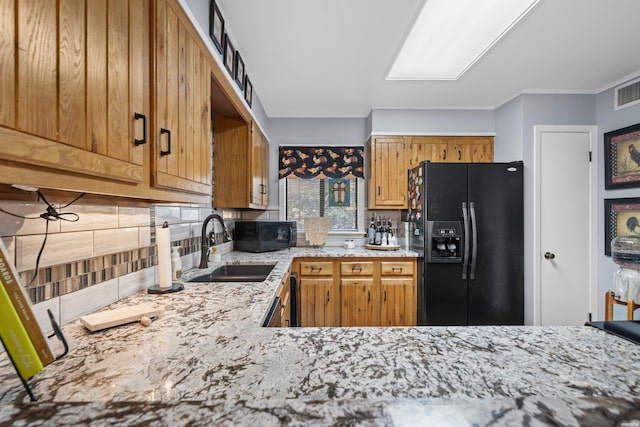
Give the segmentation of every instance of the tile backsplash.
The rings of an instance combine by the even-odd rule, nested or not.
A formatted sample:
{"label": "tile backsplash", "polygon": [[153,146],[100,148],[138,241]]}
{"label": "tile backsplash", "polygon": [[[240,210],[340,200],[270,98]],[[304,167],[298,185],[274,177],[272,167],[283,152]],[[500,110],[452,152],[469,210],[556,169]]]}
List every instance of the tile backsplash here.
{"label": "tile backsplash", "polygon": [[[170,226],[172,246],[181,246],[183,270],[191,268],[199,262],[202,220],[213,211],[209,205],[177,205],[155,204],[142,207],[82,204],[78,202],[64,209],[58,209],[62,213],[77,213],[77,221],[47,221],[39,216],[47,209],[43,203],[0,201],[0,235],[8,248],[34,306],[34,310],[44,330],[51,329],[46,311],[50,309],[63,325],[156,283],[157,265],[155,230],[166,221]],[[225,212],[215,211],[224,217],[229,229],[233,229],[233,222],[241,214],[235,211]],[[37,275],[33,281],[38,255],[46,236],[46,243],[41,253]],[[215,232],[221,236],[222,228],[214,221]],[[220,250],[226,252],[232,250],[232,245],[228,244]],[[73,214],[67,218],[76,219]]]}

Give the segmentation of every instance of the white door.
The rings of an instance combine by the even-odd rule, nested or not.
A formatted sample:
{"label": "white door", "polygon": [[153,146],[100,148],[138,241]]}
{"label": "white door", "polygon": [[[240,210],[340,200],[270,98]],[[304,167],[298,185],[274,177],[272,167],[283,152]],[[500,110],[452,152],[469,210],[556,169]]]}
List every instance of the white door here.
{"label": "white door", "polygon": [[534,312],[534,323],[544,325],[583,325],[589,318],[595,299],[595,276],[594,272],[595,254],[595,238],[594,225],[595,211],[593,203],[595,191],[595,161],[590,157],[596,133],[594,127],[539,126],[535,130],[536,155],[537,217],[538,233],[534,254],[534,268],[537,272],[534,287],[534,298],[537,302],[537,320]]}

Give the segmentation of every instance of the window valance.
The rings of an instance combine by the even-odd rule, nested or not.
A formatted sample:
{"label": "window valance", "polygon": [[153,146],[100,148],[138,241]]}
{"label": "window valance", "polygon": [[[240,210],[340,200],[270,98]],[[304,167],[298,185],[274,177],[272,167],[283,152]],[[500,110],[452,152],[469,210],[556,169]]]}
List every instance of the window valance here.
{"label": "window valance", "polygon": [[353,147],[333,146],[316,147],[302,146],[279,146],[279,178],[325,179],[330,178],[364,178],[364,147],[360,146]]}

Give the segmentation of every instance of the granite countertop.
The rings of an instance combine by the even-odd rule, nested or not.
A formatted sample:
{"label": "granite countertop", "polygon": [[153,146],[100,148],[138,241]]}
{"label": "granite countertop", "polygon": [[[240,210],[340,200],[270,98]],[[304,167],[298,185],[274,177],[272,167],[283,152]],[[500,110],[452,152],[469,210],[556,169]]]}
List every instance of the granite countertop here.
{"label": "granite countertop", "polygon": [[[299,248],[267,254],[229,253],[222,258],[226,262],[278,262],[267,280],[259,283],[187,283],[183,292],[166,295],[150,295],[142,291],[107,308],[146,303],[164,310],[148,328],[135,323],[90,334],[78,321],[62,327],[72,349],[66,357],[51,364],[29,381],[40,402],[30,403],[5,355],[0,356],[0,425],[45,422],[53,424],[137,424],[153,425],[200,424],[259,425],[304,424],[415,425],[416,421],[445,421],[452,425],[524,424],[536,420],[543,424],[570,425],[603,425],[640,420],[640,346],[590,327],[514,327],[272,328],[260,327],[281,280],[294,257],[309,256],[416,256],[413,252],[331,248],[326,249]],[[186,280],[199,271],[185,272]]]}

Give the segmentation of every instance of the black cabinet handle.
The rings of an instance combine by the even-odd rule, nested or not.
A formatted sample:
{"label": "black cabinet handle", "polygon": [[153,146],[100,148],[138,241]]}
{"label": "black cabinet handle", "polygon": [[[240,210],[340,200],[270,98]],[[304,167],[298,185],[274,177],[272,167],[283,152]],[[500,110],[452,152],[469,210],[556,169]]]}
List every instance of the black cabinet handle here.
{"label": "black cabinet handle", "polygon": [[143,138],[141,139],[135,139],[134,137],[134,144],[137,146],[142,145],[147,143],[147,120],[146,115],[139,113],[135,112],[137,113],[134,113],[134,119],[137,120],[143,119]]}
{"label": "black cabinet handle", "polygon": [[167,129],[161,127],[160,132],[162,134],[167,134],[168,148],[166,151],[162,150],[160,151],[160,155],[163,156],[172,154],[171,153],[171,131]]}
{"label": "black cabinet handle", "polygon": [[460,162],[461,158],[461,152],[462,151],[458,150],[458,159]]}
{"label": "black cabinet handle", "polygon": [[326,302],[329,303],[330,301],[330,291],[327,291],[327,298]]}

